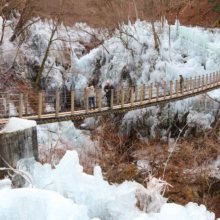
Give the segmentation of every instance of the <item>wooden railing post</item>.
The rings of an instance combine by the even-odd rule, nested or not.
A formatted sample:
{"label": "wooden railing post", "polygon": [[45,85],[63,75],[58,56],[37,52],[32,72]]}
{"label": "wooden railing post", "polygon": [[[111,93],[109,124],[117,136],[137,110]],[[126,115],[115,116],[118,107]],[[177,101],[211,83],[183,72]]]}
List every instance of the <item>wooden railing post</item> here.
{"label": "wooden railing post", "polygon": [[198,79],[197,91],[199,92],[200,84],[200,75]]}
{"label": "wooden railing post", "polygon": [[166,98],[166,80],[164,83],[164,101]]}
{"label": "wooden railing post", "polygon": [[99,93],[98,104],[98,108],[100,112],[101,110],[101,89],[99,89]]}
{"label": "wooden railing post", "polygon": [[204,88],[204,74],[202,77],[202,91]]}
{"label": "wooden railing post", "polygon": [[143,100],[145,100],[145,96],[146,86],[147,85],[143,84]]}
{"label": "wooden railing post", "polygon": [[111,89],[111,104],[110,102],[111,106],[110,104],[111,109],[113,109],[113,105],[114,93],[114,89]]}
{"label": "wooden railing post", "polygon": [[194,93],[194,79],[192,79],[192,93]]}
{"label": "wooden railing post", "polygon": [[129,103],[129,96],[130,98],[129,91],[129,86],[127,86],[127,89],[126,94],[127,92],[126,98],[126,102]]}
{"label": "wooden railing post", "polygon": [[159,82],[157,82],[157,86],[156,90],[157,88],[156,101],[158,101],[159,95]]}
{"label": "wooden railing post", "polygon": [[89,110],[89,102],[88,91],[86,89],[85,93],[86,91],[86,101],[85,110],[87,114]]}
{"label": "wooden railing post", "polygon": [[187,78],[187,94],[189,94],[189,80]]}
{"label": "wooden railing post", "polygon": [[71,92],[71,115],[74,115],[74,89],[72,89]]}
{"label": "wooden railing post", "polygon": [[6,97],[6,115],[9,116],[10,114],[10,94],[11,93],[7,92]]}
{"label": "wooden railing post", "polygon": [[58,117],[59,115],[60,101],[60,92],[59,88],[56,92],[56,110],[55,117]]}
{"label": "wooden railing post", "polygon": [[213,86],[215,86],[215,72],[213,72]]}
{"label": "wooden railing post", "polygon": [[212,77],[210,72],[210,83],[209,87],[211,88],[212,80],[211,79]]}
{"label": "wooden railing post", "polygon": [[194,84],[195,83],[194,89],[196,90],[197,88],[197,77],[195,76]]}
{"label": "wooden railing post", "polygon": [[186,91],[188,94],[188,78],[186,78]]}
{"label": "wooden railing post", "polygon": [[173,83],[174,82],[170,81],[170,98],[172,98],[172,95]]}
{"label": "wooden railing post", "polygon": [[45,90],[42,90],[42,114],[43,114],[46,108],[46,103]]}
{"label": "wooden railing post", "polygon": [[95,104],[96,102],[96,107],[98,107],[99,103],[99,88],[96,88],[96,97]]}
{"label": "wooden railing post", "polygon": [[216,73],[216,82],[218,86],[219,79],[219,75],[217,70]]}
{"label": "wooden railing post", "polygon": [[119,86],[117,86],[117,105],[119,105],[119,94],[120,96],[119,91]]}
{"label": "wooden railing post", "polygon": [[151,102],[152,96],[152,82],[149,87],[149,102]]}
{"label": "wooden railing post", "polygon": [[24,103],[25,107],[25,116],[29,115],[28,114],[28,94],[26,91],[25,96],[25,105]]}
{"label": "wooden railing post", "polygon": [[86,108],[86,88],[84,88],[84,108]]}
{"label": "wooden railing post", "polygon": [[176,97],[180,96],[178,95],[179,91],[178,85],[178,81],[176,79]]}
{"label": "wooden railing post", "polygon": [[122,88],[122,92],[121,103],[121,108],[124,108],[124,102],[125,90],[126,89]]}
{"label": "wooden railing post", "polygon": [[206,74],[206,90],[208,86],[208,74]]}
{"label": "wooden railing post", "polygon": [[138,87],[139,86],[135,85],[135,102],[138,102]]}
{"label": "wooden railing post", "polygon": [[143,87],[140,87],[140,105],[144,104],[143,103]]}
{"label": "wooden railing post", "polygon": [[39,95],[38,102],[38,118],[41,118],[42,112],[43,98],[42,90],[41,92],[40,90],[38,97]]}
{"label": "wooden railing post", "polygon": [[192,90],[192,77],[190,77],[190,90]]}
{"label": "wooden railing post", "polygon": [[19,95],[19,118],[22,118],[23,114],[23,95],[21,92]]}
{"label": "wooden railing post", "polygon": [[134,104],[134,87],[131,87],[131,105],[133,108]]}

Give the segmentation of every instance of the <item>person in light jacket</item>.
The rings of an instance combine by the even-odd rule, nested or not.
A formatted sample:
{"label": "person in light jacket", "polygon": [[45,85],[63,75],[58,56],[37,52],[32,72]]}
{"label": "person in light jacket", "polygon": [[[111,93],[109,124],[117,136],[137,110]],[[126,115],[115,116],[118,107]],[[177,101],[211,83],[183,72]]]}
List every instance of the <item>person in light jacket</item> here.
{"label": "person in light jacket", "polygon": [[95,91],[94,87],[91,82],[88,84],[87,90],[89,105],[89,110],[92,111],[90,110],[95,110]]}

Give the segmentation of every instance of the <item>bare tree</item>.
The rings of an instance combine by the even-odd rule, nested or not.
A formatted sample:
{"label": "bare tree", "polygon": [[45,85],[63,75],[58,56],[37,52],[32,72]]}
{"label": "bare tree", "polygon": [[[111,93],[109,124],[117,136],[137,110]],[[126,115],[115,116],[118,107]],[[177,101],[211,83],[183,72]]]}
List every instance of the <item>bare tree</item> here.
{"label": "bare tree", "polygon": [[53,19],[49,20],[52,22],[51,27],[51,33],[45,53],[41,64],[40,69],[37,76],[34,86],[34,88],[36,88],[39,82],[45,68],[45,64],[49,54],[51,46],[55,41],[60,40],[64,40],[66,39],[54,38],[56,33],[57,33],[59,25],[61,24],[63,17],[71,11],[75,9],[71,8],[68,8],[68,11],[66,7],[67,2],[70,3],[70,1],[72,1],[73,3],[73,0],[70,0],[69,1],[65,0],[56,0],[56,1],[52,9],[51,10],[51,14],[47,17],[51,17]]}

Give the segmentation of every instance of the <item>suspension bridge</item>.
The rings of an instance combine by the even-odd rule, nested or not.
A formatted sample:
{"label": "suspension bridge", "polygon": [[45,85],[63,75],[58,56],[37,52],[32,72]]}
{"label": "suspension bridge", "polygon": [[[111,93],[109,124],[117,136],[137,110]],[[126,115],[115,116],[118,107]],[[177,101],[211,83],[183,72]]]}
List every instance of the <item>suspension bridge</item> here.
{"label": "suspension bridge", "polygon": [[111,96],[110,109],[107,105],[105,94],[103,89],[99,88],[95,88],[96,93],[95,102],[96,103],[95,110],[91,111],[89,109],[89,105],[88,96],[86,88],[77,90],[73,89],[69,91],[66,89],[41,91],[14,93],[7,91],[0,94],[0,125],[2,126],[7,123],[10,117],[17,117],[30,120],[35,120],[39,124],[44,124],[72,120],[79,120],[91,117],[103,116],[107,115],[124,113],[138,109],[154,106],[185,99],[215,90],[220,88],[220,70],[212,73],[195,77],[196,78],[185,78],[181,85],[179,81],[159,82],[153,85],[152,83],[140,86],[135,85],[126,87],[118,86],[113,90],[111,90]]}

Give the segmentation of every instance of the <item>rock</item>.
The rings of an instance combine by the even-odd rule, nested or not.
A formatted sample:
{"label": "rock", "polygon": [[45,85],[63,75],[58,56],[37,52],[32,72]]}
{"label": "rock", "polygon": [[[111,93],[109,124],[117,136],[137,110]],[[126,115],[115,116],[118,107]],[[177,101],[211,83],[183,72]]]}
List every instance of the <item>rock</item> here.
{"label": "rock", "polygon": [[182,195],[187,199],[191,201],[196,201],[200,199],[198,192],[198,189],[195,187],[185,186],[187,187],[184,187],[182,191]]}

